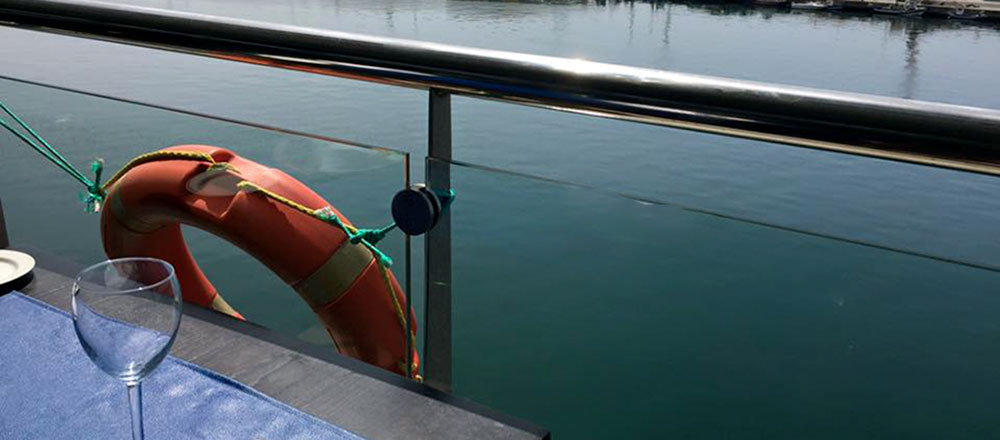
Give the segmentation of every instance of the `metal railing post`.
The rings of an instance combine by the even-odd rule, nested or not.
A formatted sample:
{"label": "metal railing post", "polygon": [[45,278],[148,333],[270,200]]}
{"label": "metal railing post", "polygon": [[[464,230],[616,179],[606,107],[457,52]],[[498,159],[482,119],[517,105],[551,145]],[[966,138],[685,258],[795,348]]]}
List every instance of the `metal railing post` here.
{"label": "metal railing post", "polygon": [[[451,296],[451,234],[449,210],[444,210],[436,226],[427,233],[425,239],[425,290],[426,294],[424,379],[426,383],[440,390],[451,391],[452,363]],[[451,96],[448,92],[432,88],[429,92],[429,112],[428,149],[426,167],[426,177],[429,187],[434,190],[450,190],[450,170],[448,162],[452,159]],[[438,159],[445,162],[436,162],[431,159]]]}
{"label": "metal railing post", "polygon": [[9,239],[7,233],[4,215],[3,211],[2,200],[0,200],[0,249],[5,248],[9,246]]}

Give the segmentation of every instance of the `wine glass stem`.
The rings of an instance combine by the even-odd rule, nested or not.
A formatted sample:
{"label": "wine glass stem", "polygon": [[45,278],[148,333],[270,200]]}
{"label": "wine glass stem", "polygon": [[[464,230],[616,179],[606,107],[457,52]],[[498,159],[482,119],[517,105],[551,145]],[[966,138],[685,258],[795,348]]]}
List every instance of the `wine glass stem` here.
{"label": "wine glass stem", "polygon": [[127,384],[128,392],[128,397],[130,408],[132,424],[132,436],[133,440],[143,440],[144,438],[143,430],[142,411],[141,388],[141,383]]}

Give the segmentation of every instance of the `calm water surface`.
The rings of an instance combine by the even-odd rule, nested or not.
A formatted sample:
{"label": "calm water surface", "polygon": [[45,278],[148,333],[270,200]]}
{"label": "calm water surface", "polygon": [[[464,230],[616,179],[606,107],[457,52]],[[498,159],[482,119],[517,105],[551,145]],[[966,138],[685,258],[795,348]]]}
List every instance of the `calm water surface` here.
{"label": "calm water surface", "polygon": [[[455,204],[456,391],[553,429],[557,438],[658,437],[703,438],[1000,437],[991,409],[998,405],[1000,354],[1000,282],[994,272],[873,249],[522,178],[462,168],[453,172],[461,203]],[[445,1],[133,1],[129,3],[354,32],[976,106],[1000,109],[1000,28],[945,20],[909,20],[859,15],[751,10],[736,6]],[[1000,182],[992,178],[458,98],[454,103],[456,157],[463,160],[782,226],[992,267],[1000,267]],[[302,130],[423,154],[426,122],[425,93],[0,28],[1,74]],[[401,161],[396,158],[357,156],[306,141],[261,135],[37,91],[3,82],[0,96],[59,138],[80,165],[103,147],[131,155],[171,144],[202,141],[241,147],[253,158],[293,170],[357,220],[380,223]],[[3,196],[15,236],[85,261],[100,258],[95,220],[83,218],[74,205],[58,213],[36,200],[72,199],[72,192],[53,183],[32,184],[45,169],[39,158],[12,157],[10,139],[2,138]],[[257,296],[261,288],[280,290],[280,283],[242,255],[210,237],[196,234],[195,253],[224,293],[252,320],[319,342],[310,313],[291,295]],[[295,160],[293,150],[311,158],[336,157],[351,167]],[[32,228],[43,215],[59,233]],[[387,245],[399,256],[399,241]]]}

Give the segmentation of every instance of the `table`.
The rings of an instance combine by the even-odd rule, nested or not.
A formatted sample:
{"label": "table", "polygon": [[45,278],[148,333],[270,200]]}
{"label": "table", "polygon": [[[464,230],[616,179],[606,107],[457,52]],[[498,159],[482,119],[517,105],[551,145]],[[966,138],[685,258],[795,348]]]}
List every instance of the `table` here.
{"label": "table", "polygon": [[[87,357],[78,343],[70,317],[63,311],[15,292],[0,298],[0,397],[0,437],[7,439],[129,438],[130,420],[124,384],[100,371]],[[361,438],[343,429],[322,421],[264,395],[252,388],[211,371],[170,356],[143,384],[146,436],[152,439],[201,439],[224,438],[262,439],[318,439],[357,440]]]}
{"label": "table", "polygon": [[[248,385],[274,399],[367,439],[548,439],[548,431],[529,423],[456,396],[438,391],[323,348],[319,348],[290,339],[248,322],[238,321],[206,309],[190,306],[185,308],[185,314],[172,354],[180,358]],[[36,249],[26,248],[39,262],[32,280],[21,288],[23,293],[63,310],[68,310],[72,280],[64,274],[75,273],[81,267]]]}

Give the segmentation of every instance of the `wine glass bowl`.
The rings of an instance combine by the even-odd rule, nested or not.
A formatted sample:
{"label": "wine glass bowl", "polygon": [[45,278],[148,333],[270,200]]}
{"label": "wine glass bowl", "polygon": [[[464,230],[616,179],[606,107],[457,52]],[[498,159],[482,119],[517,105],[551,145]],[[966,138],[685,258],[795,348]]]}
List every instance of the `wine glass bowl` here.
{"label": "wine glass bowl", "polygon": [[77,277],[73,286],[72,307],[74,326],[79,340],[88,357],[104,372],[124,382],[128,387],[133,419],[133,439],[142,439],[140,382],[156,368],[168,354],[178,330],[182,314],[182,296],[172,265],[162,260],[151,258],[122,258],[103,262],[83,270]]}

